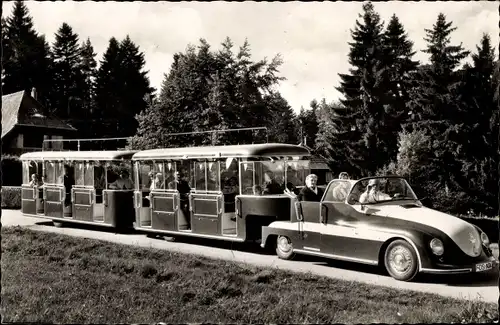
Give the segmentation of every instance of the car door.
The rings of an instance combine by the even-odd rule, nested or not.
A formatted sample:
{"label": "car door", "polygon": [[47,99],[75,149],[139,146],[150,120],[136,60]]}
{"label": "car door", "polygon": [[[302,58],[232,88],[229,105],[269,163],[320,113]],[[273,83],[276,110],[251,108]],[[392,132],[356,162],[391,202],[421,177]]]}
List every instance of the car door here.
{"label": "car door", "polygon": [[302,233],[302,248],[307,251],[317,252],[321,252],[321,235],[320,212],[320,202],[306,201],[302,201],[297,204],[298,213],[302,215],[302,220],[298,223],[302,223],[299,229]]}
{"label": "car door", "polygon": [[351,186],[350,182],[346,180],[334,180],[329,184],[321,203],[321,252],[333,255],[343,255],[351,243],[351,239],[355,237],[355,229],[349,221],[353,221],[349,216],[349,211],[350,207],[344,202],[346,198]]}

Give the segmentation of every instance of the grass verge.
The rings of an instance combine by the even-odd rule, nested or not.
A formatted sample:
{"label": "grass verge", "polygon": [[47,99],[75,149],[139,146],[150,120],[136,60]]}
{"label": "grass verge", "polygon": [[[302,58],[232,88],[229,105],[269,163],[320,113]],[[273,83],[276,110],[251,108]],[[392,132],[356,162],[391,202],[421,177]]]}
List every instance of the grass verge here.
{"label": "grass verge", "polygon": [[308,323],[408,323],[463,322],[486,323],[499,318],[496,304],[463,301],[430,294],[398,290],[358,283],[278,270],[269,270],[238,263],[216,260],[153,249],[138,248],[101,241],[33,231],[17,227],[2,228],[2,299],[1,310],[4,322],[85,323],[146,323],[155,322],[178,323]]}

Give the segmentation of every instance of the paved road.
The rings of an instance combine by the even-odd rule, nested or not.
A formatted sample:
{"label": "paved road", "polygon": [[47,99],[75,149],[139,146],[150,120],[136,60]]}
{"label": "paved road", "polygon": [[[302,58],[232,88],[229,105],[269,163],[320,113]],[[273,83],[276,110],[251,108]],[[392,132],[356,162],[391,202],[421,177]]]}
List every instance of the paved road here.
{"label": "paved road", "polygon": [[467,299],[479,299],[487,302],[498,303],[499,299],[498,270],[486,275],[476,276],[434,276],[426,275],[416,282],[403,282],[397,281],[382,273],[375,267],[308,257],[298,257],[298,260],[290,261],[281,260],[271,254],[262,253],[258,247],[251,247],[247,245],[215,241],[199,240],[191,238],[179,239],[173,242],[150,238],[142,234],[115,234],[110,230],[88,226],[75,225],[71,227],[55,228],[49,220],[44,219],[23,217],[18,210],[2,210],[1,222],[3,227],[17,225],[36,230],[102,240],[123,244],[149,247],[199,255],[207,257],[243,262],[259,266],[276,268],[299,272],[310,272],[317,275],[367,283],[395,288],[413,290],[439,294],[451,297]]}

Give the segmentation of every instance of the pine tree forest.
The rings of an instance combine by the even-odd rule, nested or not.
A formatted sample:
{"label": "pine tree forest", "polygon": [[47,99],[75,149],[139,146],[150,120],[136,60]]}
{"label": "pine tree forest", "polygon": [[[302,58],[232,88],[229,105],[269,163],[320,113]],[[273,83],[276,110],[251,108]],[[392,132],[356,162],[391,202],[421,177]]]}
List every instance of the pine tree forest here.
{"label": "pine tree forest", "polygon": [[[354,178],[383,174],[397,174],[405,177],[420,197],[427,197],[429,206],[443,211],[460,214],[473,213],[494,216],[498,212],[499,118],[499,62],[495,45],[485,33],[473,49],[466,49],[453,38],[456,27],[443,13],[437,16],[433,25],[425,29],[426,48],[416,50],[398,16],[394,15],[386,23],[381,19],[372,3],[362,3],[359,18],[352,24],[347,61],[350,67],[347,73],[339,74],[340,84],[333,85],[342,95],[341,99],[331,102],[321,98],[310,98],[310,107],[295,111],[278,90],[279,83],[286,79],[279,73],[284,60],[279,54],[269,58],[254,58],[249,40],[235,46],[230,38],[223,39],[216,49],[203,38],[196,44],[186,44],[186,51],[173,54],[173,61],[159,89],[152,89],[145,66],[146,58],[138,45],[128,35],[123,39],[111,38],[104,53],[98,58],[90,39],[81,39],[68,23],[62,22],[51,45],[36,31],[27,6],[21,1],[17,1],[12,12],[2,20],[2,67],[3,94],[36,88],[37,98],[52,114],[76,127],[81,138],[130,137],[128,146],[137,149],[212,144],[231,144],[256,142],[305,143],[319,156],[326,160],[333,173],[347,172]],[[207,136],[168,136],[173,133],[232,129],[266,127],[268,132],[252,131],[234,133],[222,132]],[[423,63],[413,59],[418,50],[428,55],[428,61]]]}

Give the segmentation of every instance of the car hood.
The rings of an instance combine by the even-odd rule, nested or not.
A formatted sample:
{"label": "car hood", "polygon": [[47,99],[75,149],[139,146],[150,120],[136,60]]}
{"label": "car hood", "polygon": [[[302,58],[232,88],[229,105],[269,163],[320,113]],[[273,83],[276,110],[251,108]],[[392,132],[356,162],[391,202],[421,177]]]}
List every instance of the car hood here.
{"label": "car hood", "polygon": [[386,206],[376,206],[377,211],[375,214],[386,217],[395,218],[421,224],[432,227],[444,233],[452,239],[463,252],[472,257],[476,257],[480,255],[482,245],[480,235],[476,228],[471,224],[457,217],[425,207],[413,207],[409,208],[399,205],[390,205]]}

